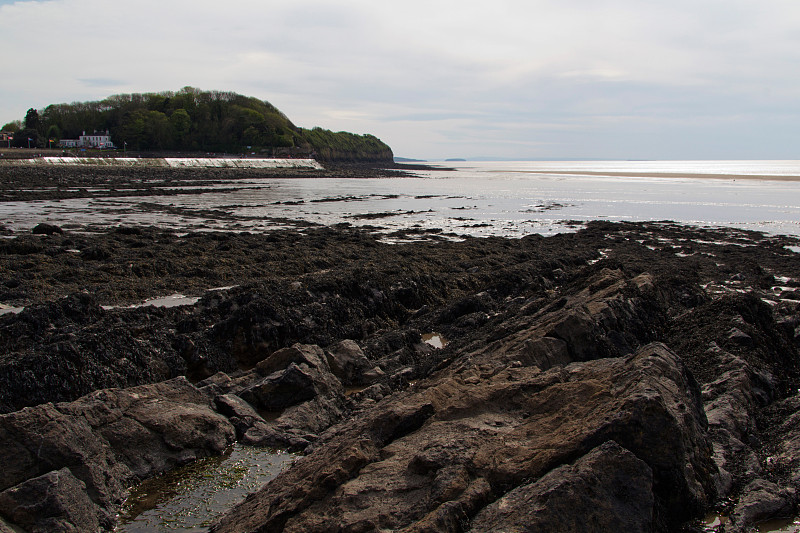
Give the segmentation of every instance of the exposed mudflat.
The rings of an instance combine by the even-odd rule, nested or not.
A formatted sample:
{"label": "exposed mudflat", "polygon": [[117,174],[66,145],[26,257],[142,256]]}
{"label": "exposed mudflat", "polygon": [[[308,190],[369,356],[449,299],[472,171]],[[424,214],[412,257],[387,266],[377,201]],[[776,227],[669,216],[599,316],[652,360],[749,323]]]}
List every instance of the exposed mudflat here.
{"label": "exposed mudflat", "polygon": [[[689,227],[668,223],[592,223],[574,232],[547,237],[454,239],[421,230],[397,236],[396,245],[367,229],[316,226],[258,234],[226,232],[178,234],[147,227],[118,227],[88,234],[44,226],[0,239],[0,303],[17,309],[0,317],[0,498],[0,531],[6,522],[30,530],[111,529],[129,487],[201,457],[220,454],[233,443],[289,449],[304,454],[273,481],[224,516],[209,516],[213,531],[488,531],[492,530],[701,531],[708,511],[723,514],[714,531],[746,531],[758,522],[795,514],[800,480],[800,359],[800,239],[730,229]],[[175,306],[129,306],[175,294],[196,298]]]}
{"label": "exposed mudflat", "polygon": [[223,167],[201,168],[136,167],[87,165],[79,166],[44,166],[33,164],[20,164],[16,161],[0,161],[0,201],[22,201],[131,196],[167,196],[191,193],[220,192],[237,182],[253,178],[273,177],[292,178],[331,177],[348,178],[371,177],[395,177],[399,174],[426,167],[388,163],[380,166],[353,164],[327,164],[324,169],[302,168],[229,168]]}

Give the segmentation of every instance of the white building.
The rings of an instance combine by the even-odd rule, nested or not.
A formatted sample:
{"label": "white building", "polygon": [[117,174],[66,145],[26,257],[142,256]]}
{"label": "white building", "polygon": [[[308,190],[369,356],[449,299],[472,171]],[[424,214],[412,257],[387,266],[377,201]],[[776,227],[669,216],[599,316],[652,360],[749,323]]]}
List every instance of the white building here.
{"label": "white building", "polygon": [[96,132],[87,136],[85,130],[78,140],[72,139],[63,139],[59,141],[59,146],[64,147],[102,148],[114,148],[114,144],[111,140],[108,129],[103,133]]}

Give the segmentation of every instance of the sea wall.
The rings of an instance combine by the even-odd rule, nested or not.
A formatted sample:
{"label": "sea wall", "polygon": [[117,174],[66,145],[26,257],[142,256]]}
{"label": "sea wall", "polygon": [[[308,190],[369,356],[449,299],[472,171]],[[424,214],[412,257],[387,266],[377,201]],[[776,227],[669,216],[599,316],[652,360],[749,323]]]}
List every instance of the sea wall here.
{"label": "sea wall", "polygon": [[293,159],[285,158],[263,159],[237,158],[134,158],[126,157],[116,158],[78,157],[42,157],[38,158],[11,161],[12,164],[25,165],[33,164],[42,165],[77,166],[77,165],[108,166],[185,168],[309,168],[319,170],[323,168],[318,162],[312,159]]}

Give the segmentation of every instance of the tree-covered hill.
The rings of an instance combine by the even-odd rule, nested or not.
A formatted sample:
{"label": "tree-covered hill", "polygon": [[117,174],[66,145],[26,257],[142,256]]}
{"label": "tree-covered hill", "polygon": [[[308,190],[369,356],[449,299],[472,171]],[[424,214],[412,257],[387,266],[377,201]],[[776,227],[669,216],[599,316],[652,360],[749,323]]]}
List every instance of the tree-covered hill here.
{"label": "tree-covered hill", "polygon": [[390,162],[393,155],[390,147],[374,136],[331,131],[315,128],[310,130],[297,127],[281,112],[268,102],[230,92],[207,91],[186,87],[177,92],[114,95],[101,101],[50,105],[41,110],[30,109],[22,122],[6,124],[2,129],[16,131],[13,142],[18,146],[28,146],[29,138],[33,146],[45,147],[62,139],[76,139],[84,132],[110,132],[112,142],[118,147],[136,151],[216,152],[234,153],[253,152],[267,156],[310,156],[324,160]]}

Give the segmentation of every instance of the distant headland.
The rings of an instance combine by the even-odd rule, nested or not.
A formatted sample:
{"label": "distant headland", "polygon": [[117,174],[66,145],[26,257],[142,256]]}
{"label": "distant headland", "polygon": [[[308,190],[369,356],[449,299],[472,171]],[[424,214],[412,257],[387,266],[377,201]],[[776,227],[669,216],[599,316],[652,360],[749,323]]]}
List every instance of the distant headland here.
{"label": "distant headland", "polygon": [[268,102],[230,92],[206,91],[190,87],[174,92],[113,95],[100,101],[48,105],[43,109],[29,109],[24,119],[5,124],[0,135],[0,146],[24,148],[61,148],[78,156],[113,150],[123,153],[174,152],[184,154],[244,154],[268,158],[312,158],[325,161],[356,162],[393,162],[393,153],[389,146],[373,135],[331,131],[320,128],[305,129],[294,125],[286,115]]}

